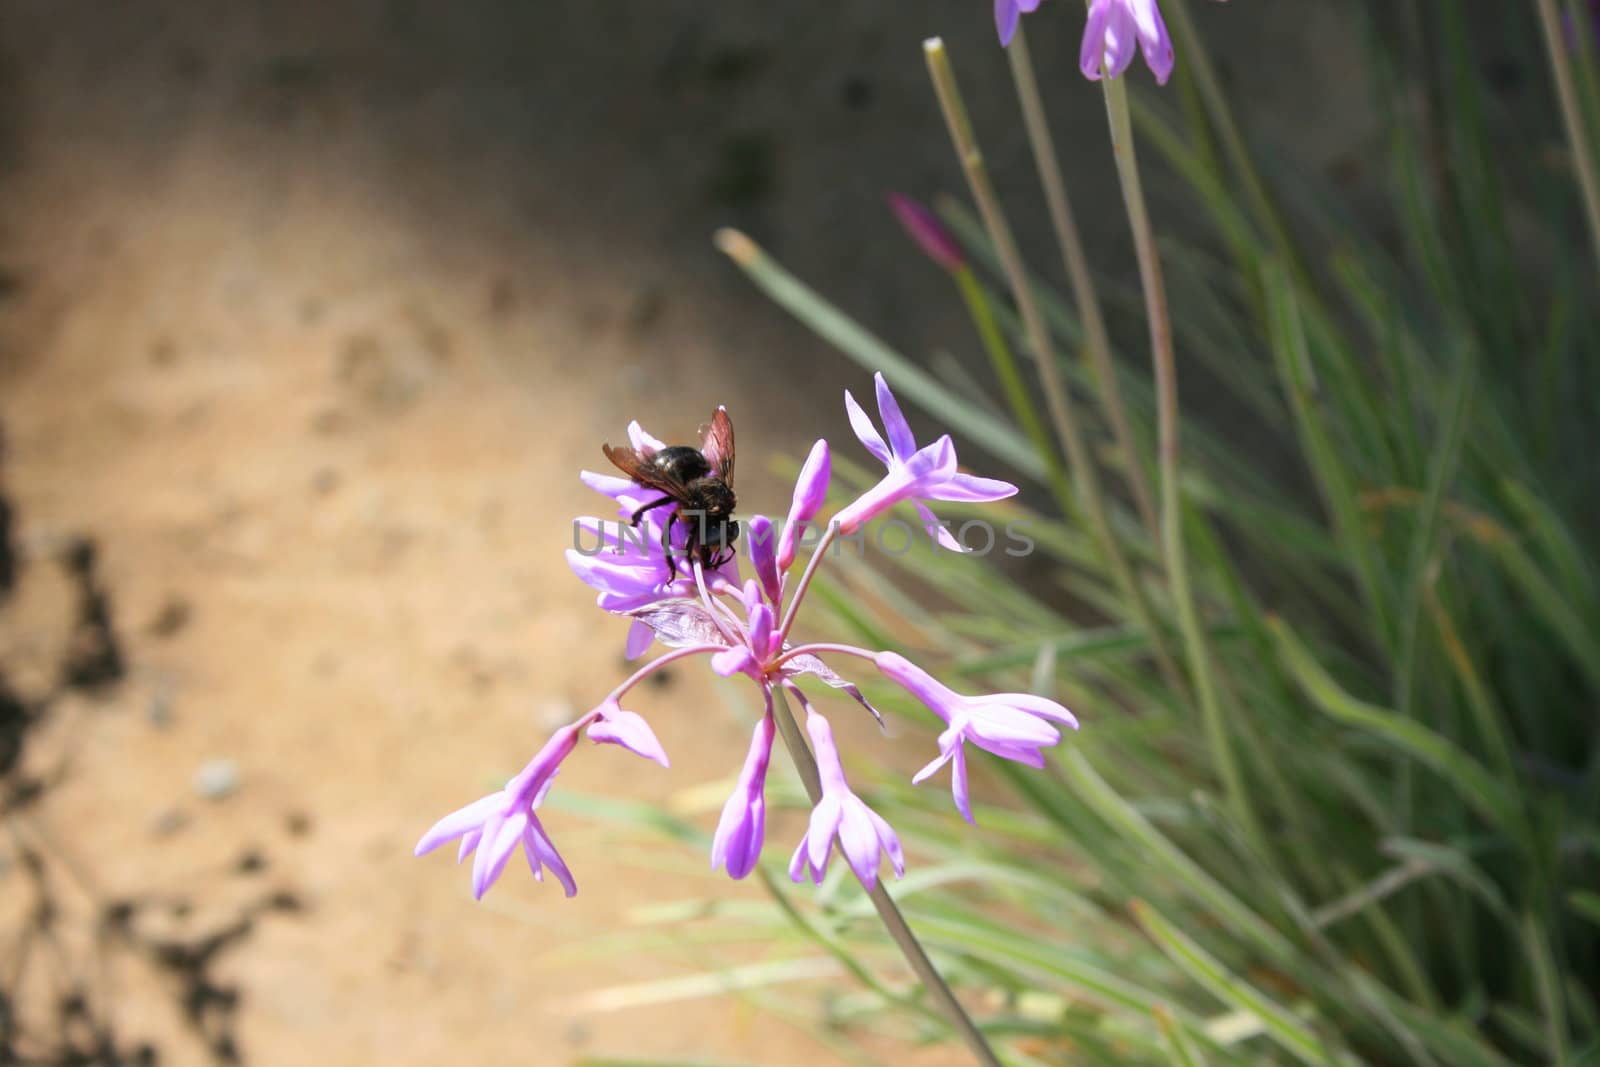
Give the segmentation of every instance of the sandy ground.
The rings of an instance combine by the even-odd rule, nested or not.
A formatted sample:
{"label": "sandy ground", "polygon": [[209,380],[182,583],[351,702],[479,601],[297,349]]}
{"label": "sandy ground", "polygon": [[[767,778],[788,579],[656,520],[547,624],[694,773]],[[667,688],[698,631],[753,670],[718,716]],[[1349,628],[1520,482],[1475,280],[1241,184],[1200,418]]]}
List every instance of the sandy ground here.
{"label": "sandy ground", "polygon": [[[709,247],[715,225],[743,225],[911,351],[969,346],[942,278],[912,262],[877,199],[885,188],[957,188],[915,42],[939,29],[962,51],[979,117],[1005,111],[1009,91],[984,4],[943,2],[894,18],[874,5],[653,4],[93,4],[0,2],[0,420],[8,445],[3,469],[30,565],[16,598],[0,611],[0,651],[18,683],[36,684],[68,625],[71,595],[51,557],[70,535],[94,537],[130,675],[105,696],[68,698],[29,759],[69,758],[67,777],[30,816],[106,898],[159,889],[195,899],[175,927],[203,930],[265,894],[292,892],[301,909],[270,911],[217,961],[219,975],[242,989],[237,1045],[248,1062],[417,1065],[608,1053],[817,1063],[819,1045],[749,1010],[714,1001],[578,1019],[565,1005],[578,992],[669,973],[693,961],[569,956],[645,903],[715,893],[758,899],[760,889],[699,873],[703,857],[619,849],[614,834],[569,816],[551,825],[583,888],[576,902],[514,870],[481,906],[447,856],[410,857],[421,829],[517,768],[562,717],[587,707],[617,676],[623,630],[564,569],[569,517],[593,507],[574,475],[635,416],[666,437],[689,435],[717,402],[736,412],[745,509],[779,510],[784,497],[762,460],[844,427],[839,391],[866,378],[765,305]],[[657,802],[736,770],[750,720],[687,670],[644,706],[675,762],[670,775],[615,751],[583,751],[561,785]],[[123,1032],[162,1043],[164,1064],[208,1062],[156,969],[126,958],[110,977]],[[1003,122],[990,150],[1014,189],[1029,178],[1015,123]],[[223,801],[198,798],[193,775],[214,759],[235,761],[239,787]],[[1085,92],[1064,119],[1065,144],[1102,133],[1095,98]],[[1075,27],[1035,48],[1071,87]],[[27,888],[13,857],[0,881],[16,920]],[[1086,166],[1087,197],[1109,194],[1107,166]],[[1290,96],[1323,100],[1314,63]],[[1087,212],[1092,238],[1117,224],[1113,212]]]}

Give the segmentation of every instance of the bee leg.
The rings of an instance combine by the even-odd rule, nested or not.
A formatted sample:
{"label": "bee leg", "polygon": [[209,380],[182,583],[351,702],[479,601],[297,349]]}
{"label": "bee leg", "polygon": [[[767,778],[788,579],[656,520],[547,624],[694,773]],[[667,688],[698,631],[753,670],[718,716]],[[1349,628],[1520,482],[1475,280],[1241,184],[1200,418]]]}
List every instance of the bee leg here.
{"label": "bee leg", "polygon": [[675,509],[669,516],[663,530],[662,541],[664,552],[669,568],[669,582],[676,579],[676,560],[671,541],[673,528],[679,517]]}
{"label": "bee leg", "polygon": [[669,504],[675,503],[674,499],[670,497],[665,497],[654,502],[642,506],[635,510],[630,521],[630,525],[636,527],[645,513],[656,508]]}

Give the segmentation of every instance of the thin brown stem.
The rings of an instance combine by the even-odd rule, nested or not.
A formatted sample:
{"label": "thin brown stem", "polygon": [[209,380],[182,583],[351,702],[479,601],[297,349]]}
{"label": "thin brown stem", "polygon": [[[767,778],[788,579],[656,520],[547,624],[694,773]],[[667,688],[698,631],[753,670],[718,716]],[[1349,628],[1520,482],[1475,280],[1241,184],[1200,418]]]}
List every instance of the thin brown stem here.
{"label": "thin brown stem", "polygon": [[1162,544],[1172,597],[1202,713],[1205,732],[1225,790],[1229,811],[1258,845],[1262,841],[1259,825],[1248,803],[1244,783],[1222,713],[1211,656],[1199,618],[1189,579],[1184,538],[1179,459],[1179,411],[1176,361],[1168,302],[1159,254],[1142,188],[1124,80],[1107,77],[1103,82],[1113,153],[1136,250],[1150,338],[1157,402]]}
{"label": "thin brown stem", "polygon": [[1554,0],[1535,0],[1555,82],[1561,111],[1574,162],[1575,176],[1579,185],[1597,261],[1600,266],[1600,176],[1596,172],[1596,161],[1590,144],[1573,74],[1571,59],[1564,40],[1560,18]]}
{"label": "thin brown stem", "polygon": [[1013,235],[991,183],[942,40],[933,37],[924,42],[926,60],[954,146],[991,239],[1002,264],[1023,321],[1029,346],[1033,349],[1052,422],[1066,452],[1077,487],[1079,499],[1103,557],[1135,620],[1147,635],[1152,653],[1169,686],[1177,693],[1186,692],[1186,684],[1168,650],[1165,637],[1111,527],[1093,458],[1077,425],[1050,335]]}
{"label": "thin brown stem", "polygon": [[1056,237],[1082,323],[1091,365],[1099,384],[1108,423],[1123,459],[1123,468],[1138,511],[1154,546],[1160,543],[1159,524],[1142,454],[1133,434],[1116,378],[1109,337],[1067,191],[1023,30],[1020,24],[1007,52],[1026,127]]}
{"label": "thin brown stem", "polygon": [[[887,931],[944,1016],[961,1037],[979,1063],[987,1067],[1000,1067],[999,1059],[929,958],[880,880],[867,891]],[[782,692],[776,687],[772,690],[774,715],[781,736],[814,806],[822,799],[822,792],[816,762]]]}

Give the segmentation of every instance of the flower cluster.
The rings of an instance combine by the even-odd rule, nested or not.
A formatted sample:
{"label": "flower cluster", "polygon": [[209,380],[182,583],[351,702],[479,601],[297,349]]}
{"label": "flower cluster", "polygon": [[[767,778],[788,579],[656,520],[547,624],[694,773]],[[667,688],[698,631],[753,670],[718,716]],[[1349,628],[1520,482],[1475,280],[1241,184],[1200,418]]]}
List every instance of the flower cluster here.
{"label": "flower cluster", "polygon": [[[996,756],[1042,767],[1042,749],[1060,741],[1059,725],[1077,727],[1072,714],[1055,702],[1025,693],[964,697],[896,653],[839,644],[793,644],[788,637],[807,589],[834,536],[851,533],[901,502],[913,502],[937,543],[957,547],[928,508],[928,501],[992,502],[1017,492],[1011,484],[961,473],[948,435],[920,449],[883,375],[875,377],[883,436],[848,391],[845,398],[851,423],[863,446],[887,468],[883,478],[837,512],[797,577],[798,533],[814,520],[827,498],[832,456],[826,441],[817,441],[801,471],[781,533],[760,514],[749,521],[745,552],[753,577],[743,578],[737,558],[711,569],[689,553],[687,568],[669,566],[667,552],[684,550],[682,523],[670,535],[647,514],[626,526],[654,493],[628,480],[583,471],[582,480],[617,506],[617,519],[582,518],[579,527],[604,547],[593,556],[570,550],[568,563],[605,611],[631,620],[627,652],[634,659],[659,642],[667,651],[634,672],[588,713],[560,730],[505,788],[447,815],[425,833],[415,849],[418,855],[459,840],[458,862],[473,854],[471,890],[481,898],[520,845],[537,880],[549,869],[571,896],[577,886],[536,814],[556,774],[584,731],[592,742],[616,745],[665,766],[669,759],[646,721],[620,704],[637,684],[670,662],[702,655],[720,677],[744,677],[757,688],[764,706],[736,785],[722,811],[712,842],[711,865],[741,879],[756,866],[765,840],[764,788],[776,731],[774,694],[782,691],[801,705],[822,791],[788,868],[792,880],[822,880],[835,847],[864,886],[874,887],[884,858],[899,877],[905,862],[896,831],[849,788],[830,725],[800,686],[814,683],[843,692],[877,716],[860,689],[824,662],[836,656],[864,660],[926,705],[947,727],[938,738],[939,756],[914,777],[918,783],[949,763],[955,805],[971,821],[965,746],[968,742]],[[647,457],[665,447],[634,424],[628,429],[632,447]]]}
{"label": "flower cluster", "polygon": [[[1171,39],[1156,0],[1089,0],[1088,14],[1080,51],[1080,70],[1090,80],[1119,77],[1130,67],[1135,51],[1140,51],[1158,83],[1164,85],[1174,69],[1175,59]],[[1022,14],[1036,10],[1042,0],[995,0],[995,18],[1001,44],[1007,47],[1014,36]]]}

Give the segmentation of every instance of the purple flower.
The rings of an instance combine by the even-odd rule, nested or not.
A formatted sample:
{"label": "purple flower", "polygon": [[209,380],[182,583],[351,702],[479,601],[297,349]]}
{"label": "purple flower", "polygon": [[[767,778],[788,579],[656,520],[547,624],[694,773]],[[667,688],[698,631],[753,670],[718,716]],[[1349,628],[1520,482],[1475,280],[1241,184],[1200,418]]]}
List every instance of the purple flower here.
{"label": "purple flower", "polygon": [[589,740],[598,743],[612,743],[624,748],[665,768],[671,766],[663,748],[646,721],[636,713],[624,710],[614,701],[608,701],[594,712],[595,719],[588,731]]}
{"label": "purple flower", "polygon": [[948,435],[919,450],[909,427],[881,372],[874,376],[878,406],[889,441],[886,445],[859,404],[847,390],[846,404],[851,424],[862,444],[889,469],[886,477],[844,508],[834,519],[841,533],[849,534],[868,521],[903,501],[913,499],[928,531],[944,547],[961,552],[960,545],[922,501],[933,500],[984,502],[1008,498],[1019,490],[1008,482],[960,473],[953,443]]}
{"label": "purple flower", "polygon": [[[627,613],[667,599],[697,596],[693,573],[679,565],[675,578],[662,543],[663,525],[653,512],[644,515],[636,528],[627,523],[635,508],[646,501],[639,496],[639,487],[625,480],[585,471],[580,476],[585,484],[616,501],[618,508],[615,520],[586,516],[575,520],[576,545],[564,554],[574,575],[597,592],[597,606],[612,613]],[[736,586],[740,580],[736,557],[706,574],[707,582],[729,581]],[[685,557],[689,528],[680,522],[673,530],[672,548],[680,561]],[[630,437],[634,436],[638,424],[630,425]]]}
{"label": "purple flower", "polygon": [[995,0],[994,12],[996,25],[1000,41],[1003,47],[1009,45],[1015,33],[1022,13],[1036,11],[1041,0]]}
{"label": "purple flower", "polygon": [[735,789],[726,803],[714,835],[711,853],[712,870],[724,865],[731,878],[743,879],[757,864],[764,841],[764,785],[775,733],[774,719],[770,709],[757,724],[748,754]]}
{"label": "purple flower", "polygon": [[819,884],[824,876],[835,836],[847,861],[859,880],[869,889],[875,886],[882,856],[886,853],[898,878],[904,874],[904,857],[898,837],[886,821],[874,812],[849,789],[828,722],[808,708],[807,725],[821,780],[822,798],[813,810],[807,831],[792,857],[789,872],[792,881],[800,882],[809,874],[813,882]]}
{"label": "purple flower", "polygon": [[776,556],[776,543],[778,536],[770,519],[764,515],[756,515],[746,524],[747,548],[752,567],[769,601],[775,604],[780,601],[782,592],[780,569]]}
{"label": "purple flower", "polygon": [[414,851],[419,857],[450,841],[461,839],[457,862],[476,851],[471,877],[473,897],[479,900],[496,881],[519,844],[523,847],[531,872],[536,880],[543,880],[543,868],[549,868],[561,882],[568,897],[576,895],[576,884],[535,813],[544,798],[561,761],[574,749],[582,720],[558,731],[528,765],[499,792],[488,795],[442,818],[421,837]]}
{"label": "purple flower", "polygon": [[[583,482],[606,498],[617,519],[576,519],[579,541],[566,556],[573,571],[596,592],[600,608],[628,618],[627,658],[642,656],[657,640],[668,650],[636,669],[589,712],[557,732],[525,768],[501,789],[442,818],[420,838],[417,855],[458,840],[458,863],[473,855],[471,887],[481,899],[520,847],[536,880],[550,869],[571,897],[576,883],[536,815],[558,770],[585,731],[594,743],[615,745],[667,767],[669,758],[645,718],[622,707],[623,697],[651,675],[680,660],[703,656],[721,677],[745,676],[757,686],[765,706],[734,791],[725,804],[712,841],[711,863],[739,880],[758,864],[765,833],[764,787],[775,733],[774,689],[784,686],[803,706],[823,789],[789,867],[792,879],[823,879],[835,842],[858,879],[872,890],[885,854],[898,877],[905,869],[900,843],[892,828],[849,790],[830,728],[797,686],[802,677],[846,693],[883,722],[856,685],[836,672],[821,656],[865,658],[926,702],[948,725],[939,740],[941,754],[916,780],[952,762],[956,803],[970,821],[964,746],[967,741],[1007,758],[1042,766],[1041,749],[1060,741],[1051,719],[1077,725],[1065,708],[1040,698],[1014,694],[970,698],[954,693],[897,655],[839,643],[789,644],[788,636],[822,556],[814,556],[792,589],[786,586],[804,527],[825,504],[832,467],[829,445],[818,440],[800,473],[782,534],[766,516],[752,517],[746,544],[755,577],[742,581],[736,559],[709,571],[697,560],[674,576],[667,554],[685,549],[689,529],[679,528],[664,547],[662,521],[647,512],[635,529],[628,520],[650,497],[639,485],[613,476],[582,471]],[[848,392],[845,399],[853,427],[867,449],[887,467],[886,476],[841,511],[834,531],[848,534],[899,502],[912,501],[948,547],[960,548],[926,507],[925,500],[988,501],[1014,495],[1014,485],[961,473],[948,435],[920,450],[881,373],[874,381],[887,442]],[[631,446],[648,456],[664,446],[634,422],[627,428]],[[1019,11],[1038,6],[1018,0]]]}
{"label": "purple flower", "polygon": [[789,514],[782,530],[776,556],[776,566],[781,571],[787,571],[794,561],[798,542],[804,531],[805,526],[817,513],[825,501],[831,474],[831,453],[826,440],[818,440],[812,448],[796,482]]}
{"label": "purple flower", "polygon": [[727,678],[739,673],[747,674],[760,685],[767,686],[767,666],[776,650],[773,643],[775,621],[772,610],[764,601],[759,585],[752,580],[743,588],[743,602],[747,612],[747,620],[728,640],[727,648],[712,655],[712,667],[715,673]]}
{"label": "purple flower", "polygon": [[1174,67],[1173,47],[1156,0],[1091,0],[1080,56],[1080,67],[1085,77],[1097,81],[1103,76],[1115,78],[1124,73],[1131,63],[1135,48],[1142,50],[1146,62],[1160,85],[1166,83]]}
{"label": "purple flower", "polygon": [[[657,640],[670,648],[711,653],[712,670],[724,678],[744,673],[767,694],[775,684],[793,683],[806,675],[848,695],[870,712],[881,724],[882,716],[866,699],[858,687],[828,667],[817,655],[784,643],[780,648],[770,606],[746,601],[747,619],[741,622],[726,612],[716,614],[702,602],[686,600],[668,601],[634,613],[634,618],[652,629]],[[852,650],[857,656],[873,658],[867,650]],[[745,598],[756,583],[746,583]]]}
{"label": "purple flower", "polygon": [[[886,199],[903,227],[927,256],[944,269],[954,272],[966,266],[963,250],[930,210],[912,198],[898,193],[890,193]],[[1003,44],[1008,41],[1010,35],[1002,31]],[[1014,30],[1016,15],[1013,5],[1012,26]]]}
{"label": "purple flower", "polygon": [[963,744],[968,741],[995,755],[1037,767],[1045,766],[1040,749],[1058,744],[1061,735],[1048,719],[1078,729],[1077,720],[1065,707],[1040,696],[1008,693],[971,697],[956,693],[898,654],[883,651],[876,656],[877,667],[886,676],[905,688],[948,724],[938,739],[940,756],[917,773],[912,782],[920,783],[948,762],[952,764],[952,791],[957,807],[968,822],[972,821]]}

